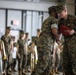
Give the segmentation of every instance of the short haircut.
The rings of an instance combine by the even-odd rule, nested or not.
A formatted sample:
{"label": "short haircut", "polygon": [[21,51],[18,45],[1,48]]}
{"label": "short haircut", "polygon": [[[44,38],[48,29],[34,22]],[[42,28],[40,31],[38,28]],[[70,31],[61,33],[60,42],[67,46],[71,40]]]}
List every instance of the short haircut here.
{"label": "short haircut", "polygon": [[37,32],[41,32],[41,29],[37,29]]}
{"label": "short haircut", "polygon": [[12,28],[10,27],[6,27],[6,29],[10,30]]}
{"label": "short haircut", "polygon": [[57,6],[52,6],[48,8],[48,13],[50,14],[54,12],[56,12],[56,10]]}

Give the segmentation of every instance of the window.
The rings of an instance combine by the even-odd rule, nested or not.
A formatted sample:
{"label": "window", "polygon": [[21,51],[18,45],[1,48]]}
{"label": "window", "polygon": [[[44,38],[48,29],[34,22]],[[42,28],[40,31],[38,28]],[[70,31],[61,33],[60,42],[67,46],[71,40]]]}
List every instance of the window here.
{"label": "window", "polygon": [[24,11],[23,14],[23,21],[24,31],[29,33],[30,40],[32,36],[36,36],[37,34],[37,29],[41,29],[41,27],[43,20],[43,12],[37,11]]}

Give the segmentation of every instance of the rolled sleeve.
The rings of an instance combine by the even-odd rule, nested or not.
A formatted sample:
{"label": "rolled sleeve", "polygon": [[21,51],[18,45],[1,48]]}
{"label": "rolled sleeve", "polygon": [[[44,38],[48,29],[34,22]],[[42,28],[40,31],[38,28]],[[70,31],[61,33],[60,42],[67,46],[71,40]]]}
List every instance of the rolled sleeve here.
{"label": "rolled sleeve", "polygon": [[58,25],[56,24],[52,24],[51,26],[51,30],[53,28],[57,28],[58,30]]}

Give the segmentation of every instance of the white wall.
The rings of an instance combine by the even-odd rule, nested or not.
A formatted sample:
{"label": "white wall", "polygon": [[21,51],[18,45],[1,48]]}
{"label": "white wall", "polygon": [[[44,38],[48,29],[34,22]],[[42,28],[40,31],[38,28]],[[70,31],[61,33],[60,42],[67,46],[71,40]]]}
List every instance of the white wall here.
{"label": "white wall", "polygon": [[41,11],[48,11],[48,7],[50,7],[50,6],[58,4],[57,2],[53,2],[43,3],[42,2],[40,3],[36,2],[38,3],[34,2],[23,2],[9,1],[0,1],[0,8],[14,9],[26,10],[30,10]]}
{"label": "white wall", "polygon": [[58,0],[40,0],[38,1],[47,2],[58,2]]}
{"label": "white wall", "polygon": [[[21,21],[22,17],[22,12],[17,10],[8,10],[8,13],[7,18],[8,16],[7,21],[7,26],[9,26],[14,29],[21,29],[22,25],[22,19]],[[14,21],[15,23],[15,25],[10,23],[12,22],[10,21]],[[18,21],[18,22],[17,23],[17,21]]]}
{"label": "white wall", "polygon": [[49,2],[57,2],[59,0],[3,0],[6,1],[33,1],[37,2],[38,1]]}
{"label": "white wall", "polygon": [[1,9],[0,12],[0,36],[5,33],[6,21],[6,16],[5,18],[6,14],[6,11]]}
{"label": "white wall", "polygon": [[[59,3],[57,2],[50,2],[46,3],[40,2],[25,2],[27,1],[23,2],[11,1],[0,1],[0,8],[14,9],[26,10],[30,10],[41,11],[48,11],[48,7],[49,7],[53,5],[57,5]],[[75,12],[75,5],[74,7],[75,0],[66,0],[67,8],[68,8],[68,12],[69,14],[73,14],[74,16]]]}

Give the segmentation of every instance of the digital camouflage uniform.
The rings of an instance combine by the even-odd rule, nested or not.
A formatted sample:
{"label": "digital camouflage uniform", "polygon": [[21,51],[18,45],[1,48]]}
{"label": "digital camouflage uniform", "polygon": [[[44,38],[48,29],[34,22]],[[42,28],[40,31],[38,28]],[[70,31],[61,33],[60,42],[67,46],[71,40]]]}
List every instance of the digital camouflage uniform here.
{"label": "digital camouflage uniform", "polygon": [[[63,68],[65,75],[76,75],[76,34],[75,34],[68,36],[64,36],[64,42],[63,55]],[[76,17],[71,15],[68,15],[66,20],[62,19],[59,20],[59,27],[62,25],[64,25],[75,30],[76,30]]]}
{"label": "digital camouflage uniform", "polygon": [[25,48],[26,40],[19,39],[17,43],[18,43],[19,48],[18,53],[20,56],[19,58],[18,56],[18,70],[25,69],[26,68],[27,60],[27,54]]}
{"label": "digital camouflage uniform", "polygon": [[[51,29],[51,25],[55,24],[56,25],[57,25],[57,21],[54,17],[50,16],[43,22],[43,23],[41,31],[42,31],[39,38],[38,45],[38,49],[37,47],[38,53],[38,62],[34,70],[31,75],[52,75],[50,73],[51,59],[51,46],[53,42],[52,34]],[[58,27],[56,26],[55,26],[56,28]]]}
{"label": "digital camouflage uniform", "polygon": [[10,52],[11,46],[10,45],[12,41],[12,40],[11,36],[9,36],[3,35],[1,38],[1,40],[3,40],[5,47],[5,49],[7,56]]}
{"label": "digital camouflage uniform", "polygon": [[39,36],[41,32],[41,30],[39,29],[37,29],[37,36],[33,36],[32,38],[32,42],[34,42],[37,47],[38,43]]}
{"label": "digital camouflage uniform", "polygon": [[[8,70],[12,62],[12,58],[11,49],[11,41],[12,43],[11,35],[8,36],[4,35],[1,37],[1,39],[4,43],[6,55],[8,60],[7,62],[7,68]],[[3,62],[4,66],[6,63],[4,62]]]}
{"label": "digital camouflage uniform", "polygon": [[39,37],[35,36],[36,37],[32,37],[32,42],[34,42],[36,46],[38,45],[38,41]]}

